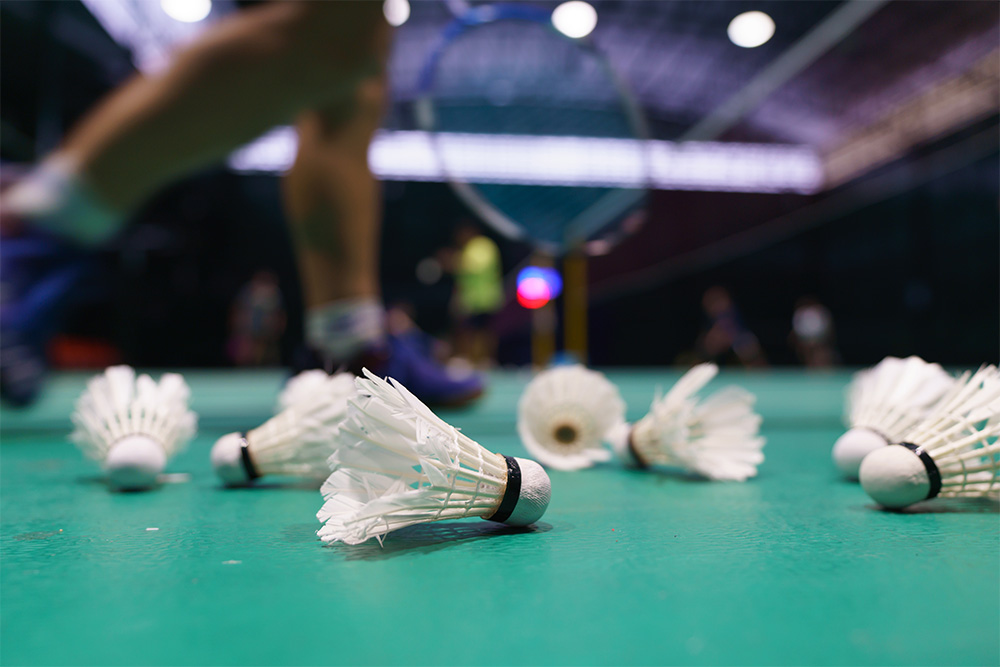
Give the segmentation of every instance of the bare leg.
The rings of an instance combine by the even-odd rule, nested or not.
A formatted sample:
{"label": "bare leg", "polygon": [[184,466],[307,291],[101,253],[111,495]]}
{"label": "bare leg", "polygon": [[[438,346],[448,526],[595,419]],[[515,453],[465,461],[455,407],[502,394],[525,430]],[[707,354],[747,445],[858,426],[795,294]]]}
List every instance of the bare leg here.
{"label": "bare leg", "polygon": [[472,374],[454,378],[422,351],[386,333],[386,315],[381,301],[378,274],[380,219],[378,185],[368,166],[368,148],[382,118],[387,98],[387,83],[384,77],[372,77],[359,85],[351,104],[331,105],[301,114],[298,123],[299,153],[284,183],[285,201],[299,262],[306,307],[305,326],[307,344],[328,362],[328,368],[345,367],[358,372],[363,365],[379,374],[393,376],[427,403],[458,405],[474,400],[483,392],[482,380]]}
{"label": "bare leg", "polygon": [[95,194],[110,208],[123,211],[131,210],[161,184],[189,170],[223,157],[226,153],[274,125],[292,120],[304,108],[319,108],[349,96],[358,81],[382,70],[389,31],[381,13],[381,2],[325,2],[274,2],[249,10],[219,25],[181,54],[165,74],[153,78],[136,77],[100,105],[70,134],[60,154],[79,167]]}
{"label": "bare leg", "polygon": [[359,84],[353,99],[302,114],[298,120],[299,150],[295,162],[284,182],[285,202],[299,265],[306,309],[306,341],[332,366],[351,362],[364,350],[383,345],[385,333],[385,313],[381,302],[378,278],[378,247],[380,235],[380,213],[378,184],[368,166],[368,148],[382,117],[388,93],[385,77],[373,77]]}
{"label": "bare leg", "polygon": [[366,80],[358,88],[355,98],[349,102],[303,113],[298,120],[299,148],[296,160],[285,181],[285,198],[298,258],[307,308],[349,298],[378,298],[380,293],[378,282],[378,247],[380,235],[379,191],[377,182],[368,165],[368,150],[371,140],[381,121],[387,98],[387,85],[383,76]]}

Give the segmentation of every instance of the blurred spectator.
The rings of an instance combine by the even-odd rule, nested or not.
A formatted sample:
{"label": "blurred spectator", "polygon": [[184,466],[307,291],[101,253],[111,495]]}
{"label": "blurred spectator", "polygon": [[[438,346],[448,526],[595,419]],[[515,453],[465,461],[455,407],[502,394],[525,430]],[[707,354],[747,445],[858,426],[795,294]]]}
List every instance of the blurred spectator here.
{"label": "blurred spectator", "polygon": [[286,313],[277,277],[273,272],[264,270],[257,272],[238,294],[231,309],[230,320],[230,339],[227,349],[230,358],[236,365],[249,366],[276,365],[280,360],[280,341],[286,326]]}
{"label": "blurred spectator", "polygon": [[799,360],[808,367],[817,368],[831,367],[837,360],[832,313],[813,296],[804,296],[797,301],[792,318],[792,330],[789,337],[790,342]]}
{"label": "blurred spectator", "polygon": [[480,232],[471,222],[461,222],[455,232],[455,249],[450,263],[455,276],[455,288],[452,305],[452,310],[455,318],[454,341],[454,352],[456,356],[467,359],[476,367],[490,367],[495,361],[497,341],[491,326],[495,313],[502,308],[504,301],[501,254],[495,242]]}
{"label": "blurred spectator", "polygon": [[705,291],[702,300],[702,306],[707,319],[706,330],[698,337],[697,348],[700,357],[704,360],[723,364],[733,359],[746,367],[759,367],[768,365],[757,338],[744,324],[728,290],[720,286],[715,286]]}

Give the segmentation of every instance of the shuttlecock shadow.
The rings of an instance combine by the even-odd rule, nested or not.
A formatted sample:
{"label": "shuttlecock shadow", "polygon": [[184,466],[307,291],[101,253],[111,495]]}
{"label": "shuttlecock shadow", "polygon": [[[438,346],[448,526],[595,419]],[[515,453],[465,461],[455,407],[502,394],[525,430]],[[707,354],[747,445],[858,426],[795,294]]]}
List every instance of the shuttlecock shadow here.
{"label": "shuttlecock shadow", "polygon": [[894,514],[1000,514],[1000,502],[986,498],[955,498],[951,499],[936,499],[919,503],[901,509],[890,509],[874,503],[865,505],[866,509]]}
{"label": "shuttlecock shadow", "polygon": [[395,531],[385,537],[383,546],[373,539],[359,545],[334,544],[329,547],[348,560],[382,560],[410,554],[425,554],[451,547],[478,541],[521,534],[544,533],[552,530],[552,525],[543,522],[524,527],[516,527],[487,522],[471,523],[455,523],[448,522],[415,525]]}
{"label": "shuttlecock shadow", "polygon": [[163,484],[159,481],[151,486],[142,488],[118,488],[112,485],[110,481],[106,476],[96,475],[90,475],[86,476],[77,476],[76,483],[87,486],[98,487],[104,488],[111,493],[125,495],[131,495],[142,494],[162,488]]}
{"label": "shuttlecock shadow", "polygon": [[78,475],[75,479],[75,483],[86,486],[102,487],[112,492],[125,494],[142,493],[173,485],[190,483],[191,479],[191,474],[182,472],[162,473],[158,475],[155,483],[148,487],[130,488],[118,488],[113,486],[107,475],[99,474]]}

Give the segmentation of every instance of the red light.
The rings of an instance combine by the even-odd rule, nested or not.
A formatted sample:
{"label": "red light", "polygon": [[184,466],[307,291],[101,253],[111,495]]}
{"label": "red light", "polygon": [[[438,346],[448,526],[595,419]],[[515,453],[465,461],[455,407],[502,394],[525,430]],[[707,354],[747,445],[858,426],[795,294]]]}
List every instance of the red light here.
{"label": "red light", "polygon": [[544,279],[535,277],[530,277],[520,281],[517,290],[517,297],[519,304],[526,308],[533,309],[541,308],[548,303],[551,297],[551,292],[548,284]]}
{"label": "red light", "polygon": [[520,294],[517,295],[519,304],[524,307],[530,309],[537,309],[543,307],[548,303],[549,299],[529,299]]}

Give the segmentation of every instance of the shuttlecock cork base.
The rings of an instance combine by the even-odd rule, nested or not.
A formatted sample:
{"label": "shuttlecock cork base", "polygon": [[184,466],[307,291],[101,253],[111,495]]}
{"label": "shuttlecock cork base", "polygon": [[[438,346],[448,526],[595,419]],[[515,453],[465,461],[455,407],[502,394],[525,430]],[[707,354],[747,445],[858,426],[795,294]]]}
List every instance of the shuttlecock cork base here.
{"label": "shuttlecock cork base", "polygon": [[104,468],[108,475],[108,482],[112,489],[123,491],[132,491],[149,489],[157,484],[158,476],[164,469],[168,459],[162,447],[151,438],[143,435],[132,435],[122,439],[110,448],[104,463]]}
{"label": "shuttlecock cork base", "polygon": [[911,443],[898,444],[879,448],[866,457],[862,463],[860,473],[862,487],[870,497],[884,507],[891,509],[899,509],[938,496],[942,488],[942,478],[940,470],[934,461],[923,449]]}
{"label": "shuttlecock cork base", "polygon": [[628,455],[628,463],[638,469],[647,469],[650,467],[648,462],[644,459],[637,449],[633,436],[635,428],[629,428],[626,446],[626,450]]}
{"label": "shuttlecock cork base", "polygon": [[874,429],[863,427],[855,427],[848,430],[838,438],[833,447],[832,457],[837,468],[846,479],[857,480],[861,463],[867,455],[890,444],[890,440],[886,436]]}
{"label": "shuttlecock cork base", "polygon": [[507,478],[503,496],[494,515],[482,517],[487,520],[503,523],[514,526],[527,526],[537,521],[544,513],[550,500],[551,492],[550,479],[541,466],[534,461],[501,455],[505,459],[507,466]]}
{"label": "shuttlecock cork base", "polygon": [[213,447],[210,455],[212,464],[216,472],[226,486],[245,486],[251,484],[261,476],[252,460],[249,449],[249,445],[245,433],[230,433],[219,439]]}

